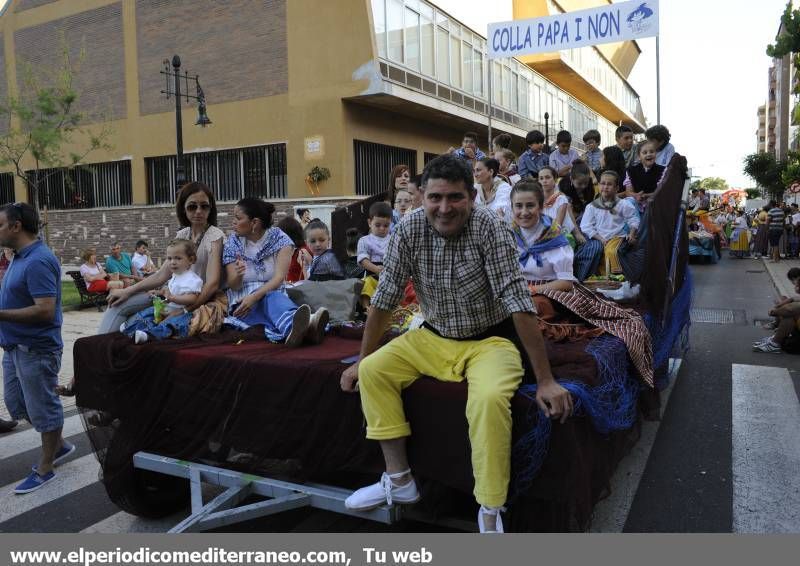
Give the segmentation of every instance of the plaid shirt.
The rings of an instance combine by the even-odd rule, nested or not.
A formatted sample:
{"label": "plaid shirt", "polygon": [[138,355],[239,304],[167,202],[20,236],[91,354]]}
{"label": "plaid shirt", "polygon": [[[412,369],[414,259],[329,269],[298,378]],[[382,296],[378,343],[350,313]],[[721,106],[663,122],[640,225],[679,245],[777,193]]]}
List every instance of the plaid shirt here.
{"label": "plaid shirt", "polygon": [[428,222],[424,210],[417,210],[406,216],[391,236],[377,290],[370,303],[377,309],[392,311],[401,300],[409,277],[413,278],[415,290],[426,322],[445,337],[463,339],[475,336],[506,319],[514,312],[537,313],[519,266],[519,254],[511,233],[491,210],[475,208],[466,222],[460,235],[454,238],[445,238],[438,234]]}
{"label": "plaid shirt", "polygon": [[[463,147],[456,149],[452,154],[464,160],[471,160],[467,156]],[[484,158],[487,156],[480,149],[476,148],[475,151],[475,158],[473,159],[479,160]]]}

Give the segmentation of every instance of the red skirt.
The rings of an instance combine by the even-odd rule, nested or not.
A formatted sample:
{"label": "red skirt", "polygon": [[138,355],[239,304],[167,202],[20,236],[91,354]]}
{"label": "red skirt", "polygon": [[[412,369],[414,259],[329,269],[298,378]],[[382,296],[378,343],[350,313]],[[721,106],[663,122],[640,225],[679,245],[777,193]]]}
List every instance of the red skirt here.
{"label": "red skirt", "polygon": [[109,282],[104,279],[100,279],[91,282],[87,284],[87,291],[91,293],[102,293],[109,291],[107,286]]}

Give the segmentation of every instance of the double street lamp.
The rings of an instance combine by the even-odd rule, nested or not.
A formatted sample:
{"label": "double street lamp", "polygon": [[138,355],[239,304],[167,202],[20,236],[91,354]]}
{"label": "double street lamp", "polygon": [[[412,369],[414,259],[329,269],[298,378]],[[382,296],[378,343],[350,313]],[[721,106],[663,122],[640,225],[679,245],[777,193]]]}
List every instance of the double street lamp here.
{"label": "double street lamp", "polygon": [[[177,158],[176,165],[176,193],[186,182],[186,173],[184,165],[182,128],[182,97],[187,103],[191,100],[196,100],[198,104],[198,117],[195,124],[204,127],[212,123],[207,114],[206,102],[203,90],[200,85],[198,75],[189,75],[187,71],[180,72],[181,62],[179,55],[174,55],[171,62],[167,59],[163,60],[164,67],[160,74],[165,76],[165,89],[160,91],[168,99],[175,97],[176,127],[176,154]],[[189,94],[189,81],[194,81],[196,88],[196,95]],[[171,78],[173,82],[172,89],[170,83]],[[185,87],[182,91],[181,82]]]}

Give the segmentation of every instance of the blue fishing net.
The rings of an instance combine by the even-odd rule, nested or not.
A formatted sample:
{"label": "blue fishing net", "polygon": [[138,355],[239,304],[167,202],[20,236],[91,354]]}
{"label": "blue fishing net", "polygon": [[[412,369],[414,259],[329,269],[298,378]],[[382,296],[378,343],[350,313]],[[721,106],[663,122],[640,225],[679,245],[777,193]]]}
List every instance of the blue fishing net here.
{"label": "blue fishing net", "polygon": [[[639,393],[642,384],[630,362],[625,344],[619,338],[606,334],[590,341],[586,350],[596,360],[598,371],[598,385],[592,387],[580,381],[560,380],[560,384],[570,392],[573,398],[575,416],[589,416],[596,431],[603,434],[629,429],[636,422]],[[528,424],[533,424],[512,448],[512,469],[514,473],[511,486],[509,501],[528,490],[540,469],[548,450],[552,422],[535,405],[536,384],[524,384],[518,392],[532,401],[527,419]],[[645,316],[645,322],[652,335],[655,369],[666,363],[677,342],[684,352],[688,344],[689,315],[692,291],[691,273],[687,270],[684,283],[671,302],[668,318],[663,325],[653,317]]]}

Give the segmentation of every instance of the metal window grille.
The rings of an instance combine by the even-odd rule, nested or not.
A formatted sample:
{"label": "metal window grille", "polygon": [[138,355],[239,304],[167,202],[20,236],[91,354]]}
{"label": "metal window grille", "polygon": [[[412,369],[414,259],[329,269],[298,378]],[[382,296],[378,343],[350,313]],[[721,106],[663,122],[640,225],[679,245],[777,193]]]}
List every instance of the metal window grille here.
{"label": "metal window grille", "polygon": [[427,164],[435,158],[440,156],[440,154],[435,153],[425,152],[424,155],[424,165],[427,166]]}
{"label": "metal window grille", "polygon": [[[184,155],[184,164],[186,171],[187,180],[201,182],[211,187],[219,201],[234,201],[247,196],[266,198],[287,198],[287,169],[286,144],[281,143],[254,147],[228,149],[217,151],[193,153]],[[175,177],[176,155],[145,158],[148,188],[148,201],[152,204],[175,203]]]}
{"label": "metal window grille", "polygon": [[15,202],[14,181],[14,173],[2,173],[0,176],[0,204],[6,204]]}
{"label": "metal window grille", "polygon": [[398,164],[407,164],[413,176],[416,171],[417,152],[414,150],[358,140],[354,140],[355,176],[356,194],[364,196],[378,194],[386,190],[389,176],[392,168]]}
{"label": "metal window grille", "polygon": [[[38,203],[40,208],[59,209],[83,209],[101,207],[127,206],[132,204],[132,192],[131,161],[118,161],[76,166],[72,168],[54,168],[25,171],[38,189]],[[34,186],[28,183],[28,202],[34,202],[33,196]]]}

